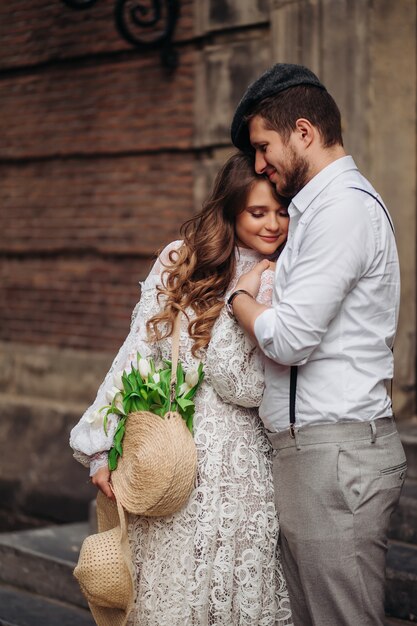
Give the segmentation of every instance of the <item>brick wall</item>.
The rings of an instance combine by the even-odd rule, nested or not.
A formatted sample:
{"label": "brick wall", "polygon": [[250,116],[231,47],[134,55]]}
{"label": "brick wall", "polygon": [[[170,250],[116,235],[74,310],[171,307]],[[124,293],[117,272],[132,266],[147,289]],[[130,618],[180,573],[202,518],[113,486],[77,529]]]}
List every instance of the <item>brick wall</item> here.
{"label": "brick wall", "polygon": [[139,296],[138,281],[145,277],[156,249],[178,237],[179,225],[192,214],[195,155],[193,148],[195,41],[193,37],[193,0],[183,0],[176,35],[180,66],[171,75],[161,66],[159,51],[140,52],[129,47],[116,32],[112,16],[114,1],[104,0],[85,11],[74,11],[58,1],[24,0],[0,6],[0,238],[0,340],[6,341],[113,352],[127,333],[131,310]]}

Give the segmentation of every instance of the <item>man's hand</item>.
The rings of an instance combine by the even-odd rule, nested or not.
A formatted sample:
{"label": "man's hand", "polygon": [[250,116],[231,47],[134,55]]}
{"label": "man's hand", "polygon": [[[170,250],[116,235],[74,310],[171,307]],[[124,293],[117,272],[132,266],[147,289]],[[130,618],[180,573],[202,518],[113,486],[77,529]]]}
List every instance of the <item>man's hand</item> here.
{"label": "man's hand", "polygon": [[234,291],[241,289],[248,291],[255,299],[258,294],[260,288],[262,273],[266,270],[270,268],[271,263],[266,258],[260,262],[251,270],[245,274],[240,277],[238,281]]}
{"label": "man's hand", "polygon": [[96,473],[92,476],[91,481],[94,485],[100,489],[105,496],[115,501],[115,497],[110,485],[110,479],[111,473],[108,467],[106,466],[98,469]]}
{"label": "man's hand", "polygon": [[[256,319],[261,313],[267,309],[265,305],[258,303],[255,299],[251,299],[247,294],[239,294],[234,299],[232,305],[234,315],[242,328],[256,341],[254,333],[254,324]],[[247,290],[255,298],[259,292],[262,273],[270,267],[270,262],[265,259],[259,263],[250,271],[240,277],[234,291],[241,289]]]}

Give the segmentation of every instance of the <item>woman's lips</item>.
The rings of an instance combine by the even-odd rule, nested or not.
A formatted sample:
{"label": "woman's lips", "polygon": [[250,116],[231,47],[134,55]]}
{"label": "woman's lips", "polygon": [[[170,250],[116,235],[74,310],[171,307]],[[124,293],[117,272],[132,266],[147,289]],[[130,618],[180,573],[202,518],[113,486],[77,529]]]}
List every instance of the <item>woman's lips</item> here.
{"label": "woman's lips", "polygon": [[278,240],[279,238],[278,234],[277,236],[260,236],[261,239],[266,242],[271,243],[272,243]]}

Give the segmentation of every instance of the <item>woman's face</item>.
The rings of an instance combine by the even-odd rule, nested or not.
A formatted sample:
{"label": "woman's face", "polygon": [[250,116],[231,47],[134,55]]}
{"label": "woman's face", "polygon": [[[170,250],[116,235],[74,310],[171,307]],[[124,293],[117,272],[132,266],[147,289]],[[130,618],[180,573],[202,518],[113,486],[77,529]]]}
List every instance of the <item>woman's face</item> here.
{"label": "woman's face", "polygon": [[255,181],[247,198],[245,209],[236,216],[235,226],[238,246],[253,249],[266,256],[272,255],[286,240],[288,232],[289,220],[287,208],[279,203],[273,195],[270,183],[265,180]]}

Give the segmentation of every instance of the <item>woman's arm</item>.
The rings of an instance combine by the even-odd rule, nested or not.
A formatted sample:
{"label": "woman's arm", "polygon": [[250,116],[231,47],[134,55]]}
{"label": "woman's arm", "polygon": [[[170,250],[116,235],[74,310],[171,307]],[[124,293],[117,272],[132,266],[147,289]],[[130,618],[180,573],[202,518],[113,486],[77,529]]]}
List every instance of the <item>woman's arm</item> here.
{"label": "woman's arm", "polygon": [[74,452],[74,458],[91,469],[94,475],[105,466],[106,455],[112,446],[113,438],[118,422],[118,416],[111,413],[108,417],[107,432],[104,431],[103,422],[105,411],[99,412],[101,408],[109,404],[120,383],[120,375],[123,370],[130,369],[132,361],[136,363],[136,355],[138,351],[142,357],[158,359],[159,353],[157,344],[150,344],[147,337],[146,322],[159,311],[156,286],[161,283],[161,276],[170,251],[179,246],[181,242],[175,242],[166,247],[154,265],[149,275],[142,285],[141,298],[133,313],[130,331],[98,391],[95,401],[85,412],[70,434],[70,445]]}
{"label": "woman's arm", "polygon": [[[227,312],[225,307],[221,312],[213,328],[211,339],[207,351],[205,368],[207,376],[212,386],[224,401],[246,407],[256,407],[260,405],[264,389],[264,356],[253,341]],[[257,299],[261,304],[270,305],[271,301],[274,270],[268,270],[263,273],[260,282],[260,287]]]}

